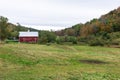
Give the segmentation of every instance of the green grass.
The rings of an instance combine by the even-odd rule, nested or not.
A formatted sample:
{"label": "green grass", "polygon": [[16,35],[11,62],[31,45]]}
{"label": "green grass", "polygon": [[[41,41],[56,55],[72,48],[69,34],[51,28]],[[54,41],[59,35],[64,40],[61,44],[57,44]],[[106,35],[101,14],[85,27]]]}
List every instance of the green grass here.
{"label": "green grass", "polygon": [[120,49],[118,48],[112,48],[98,47],[80,46],[76,45],[72,46],[62,45],[53,45],[47,46],[47,45],[27,44],[7,44],[3,45],[0,45],[0,80],[120,80]]}

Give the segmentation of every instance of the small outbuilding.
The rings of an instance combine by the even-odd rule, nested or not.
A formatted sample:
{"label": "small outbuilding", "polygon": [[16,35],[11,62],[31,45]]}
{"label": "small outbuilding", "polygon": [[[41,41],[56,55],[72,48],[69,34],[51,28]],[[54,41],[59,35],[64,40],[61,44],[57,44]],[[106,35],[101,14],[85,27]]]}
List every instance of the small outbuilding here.
{"label": "small outbuilding", "polygon": [[19,32],[19,42],[24,42],[33,43],[37,43],[38,41],[39,36],[38,32],[33,32],[27,31],[29,32]]}

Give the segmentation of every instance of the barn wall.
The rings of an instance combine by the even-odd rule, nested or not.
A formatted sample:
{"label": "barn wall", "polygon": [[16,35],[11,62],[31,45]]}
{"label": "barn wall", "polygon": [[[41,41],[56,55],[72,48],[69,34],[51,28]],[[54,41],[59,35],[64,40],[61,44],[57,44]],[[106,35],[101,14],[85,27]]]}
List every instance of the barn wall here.
{"label": "barn wall", "polygon": [[38,37],[19,37],[19,42],[24,42],[37,43],[38,41]]}

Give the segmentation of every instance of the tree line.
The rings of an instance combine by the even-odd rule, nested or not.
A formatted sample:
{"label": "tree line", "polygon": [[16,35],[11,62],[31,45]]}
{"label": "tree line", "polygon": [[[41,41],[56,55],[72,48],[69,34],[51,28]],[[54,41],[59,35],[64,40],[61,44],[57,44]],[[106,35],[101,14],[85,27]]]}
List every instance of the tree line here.
{"label": "tree line", "polygon": [[110,44],[114,43],[112,44],[116,43],[114,44],[120,44],[120,7],[116,9],[111,11],[107,14],[103,15],[98,19],[95,19],[97,18],[90,20],[92,21],[89,21],[84,24],[80,23],[81,24],[77,24],[71,27],[72,28],[67,28],[63,30],[57,31],[55,33],[60,36],[62,37],[65,36],[72,36],[76,37],[77,42],[81,42],[91,45],[99,45]]}

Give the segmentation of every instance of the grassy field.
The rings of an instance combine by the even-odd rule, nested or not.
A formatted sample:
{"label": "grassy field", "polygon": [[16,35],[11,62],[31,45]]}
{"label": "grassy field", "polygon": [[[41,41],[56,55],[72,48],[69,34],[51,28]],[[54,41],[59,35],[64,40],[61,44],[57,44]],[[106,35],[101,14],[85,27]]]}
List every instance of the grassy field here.
{"label": "grassy field", "polygon": [[77,46],[57,45],[53,45],[47,46],[47,45],[27,44],[3,44],[5,45],[0,45],[0,80],[120,80],[120,48],[112,48],[98,47],[81,46]]}

